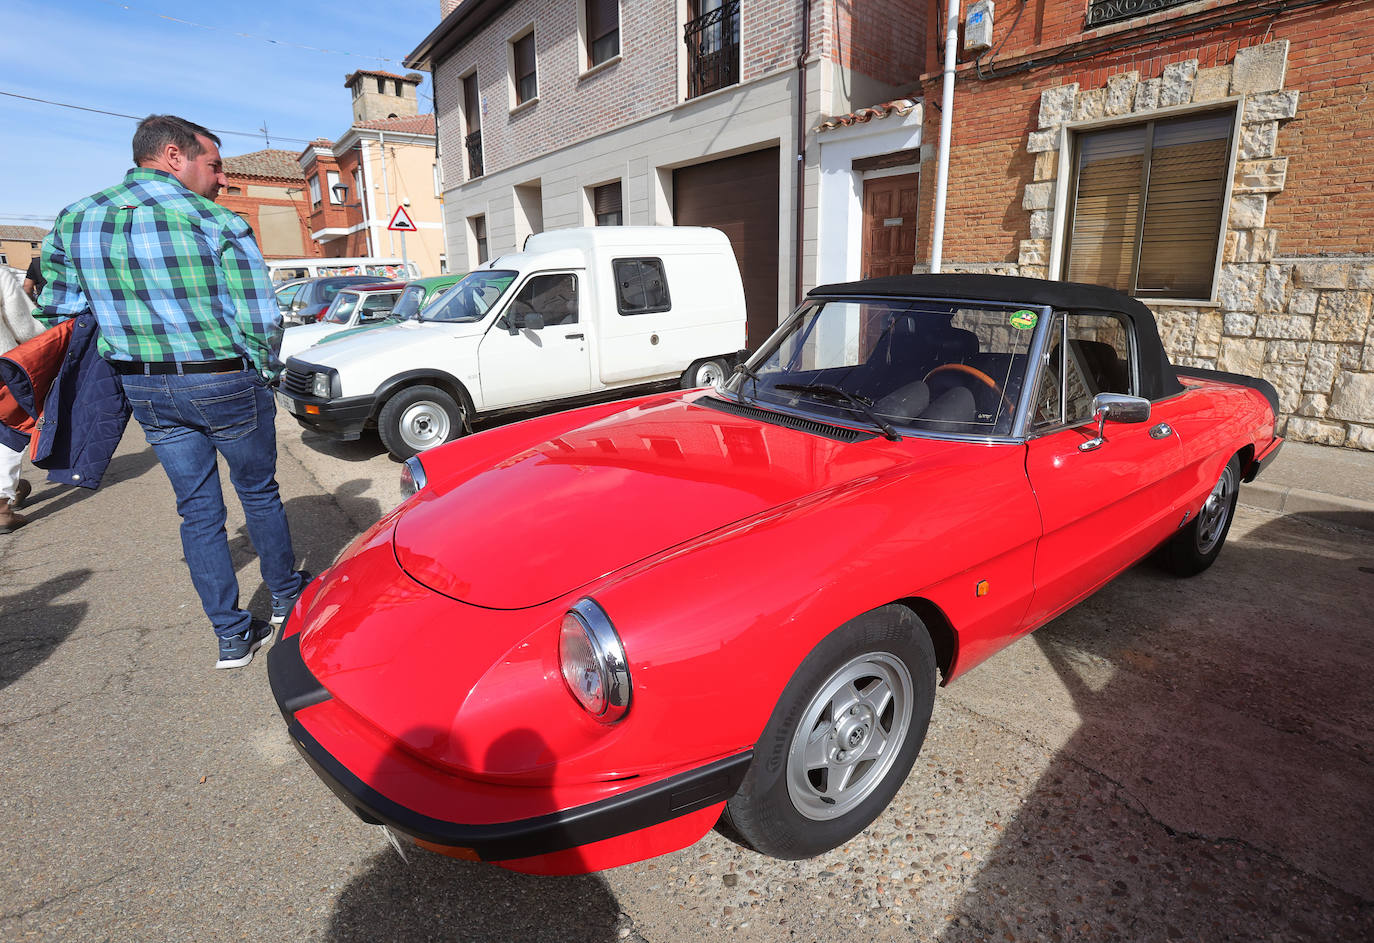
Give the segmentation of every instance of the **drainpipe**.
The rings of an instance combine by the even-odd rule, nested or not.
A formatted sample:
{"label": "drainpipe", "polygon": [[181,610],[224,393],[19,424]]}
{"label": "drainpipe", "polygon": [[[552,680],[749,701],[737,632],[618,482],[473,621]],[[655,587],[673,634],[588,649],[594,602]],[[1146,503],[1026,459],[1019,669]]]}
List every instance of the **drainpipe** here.
{"label": "drainpipe", "polygon": [[[384,204],[389,218],[393,211],[389,195],[389,190],[386,160],[385,139],[383,131],[379,131],[379,145],[381,160],[382,179],[384,195]],[[394,237],[388,229],[388,256],[395,257]]]}
{"label": "drainpipe", "polygon": [[941,110],[941,135],[933,216],[932,249],[930,271],[938,274],[941,270],[950,146],[952,132],[953,100],[957,46],[957,38],[960,4],[959,0],[948,0]]}
{"label": "drainpipe", "polygon": [[358,195],[358,200],[361,205],[361,209],[367,246],[367,253],[369,257],[376,257],[375,241],[372,222],[372,194],[368,182],[368,170],[367,165],[369,154],[366,140],[360,137],[357,145],[359,152],[359,165],[358,186],[363,192]]}
{"label": "drainpipe", "polygon": [[806,63],[810,50],[809,28],[811,0],[802,0],[802,15],[801,50],[797,60],[797,119],[796,136],[797,148],[795,160],[795,219],[794,252],[795,281],[794,290],[794,307],[800,305],[803,296],[804,196],[804,176],[805,166],[807,98],[806,91]]}

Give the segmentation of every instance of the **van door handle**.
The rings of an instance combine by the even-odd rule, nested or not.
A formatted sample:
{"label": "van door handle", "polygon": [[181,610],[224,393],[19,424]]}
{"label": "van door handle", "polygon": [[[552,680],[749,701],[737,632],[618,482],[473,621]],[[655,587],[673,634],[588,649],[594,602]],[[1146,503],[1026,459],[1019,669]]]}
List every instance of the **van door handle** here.
{"label": "van door handle", "polygon": [[572,334],[566,335],[566,339],[584,339],[584,334],[580,333],[576,333]]}

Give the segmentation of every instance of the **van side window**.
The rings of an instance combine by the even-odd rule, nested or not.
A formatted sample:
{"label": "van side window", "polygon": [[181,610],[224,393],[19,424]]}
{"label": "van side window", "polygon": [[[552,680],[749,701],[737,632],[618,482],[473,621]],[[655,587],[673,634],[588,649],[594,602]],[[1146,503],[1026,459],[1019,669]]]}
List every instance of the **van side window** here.
{"label": "van side window", "polygon": [[541,314],[545,326],[570,325],[578,323],[578,301],[576,276],[572,274],[551,274],[532,277],[522,288],[511,304],[510,313],[516,317],[517,323],[523,325],[524,315],[531,313]]}
{"label": "van side window", "polygon": [[640,259],[615,259],[612,263],[616,286],[617,309],[621,315],[634,315],[667,311],[671,309],[671,305],[663,263],[659,258]]}

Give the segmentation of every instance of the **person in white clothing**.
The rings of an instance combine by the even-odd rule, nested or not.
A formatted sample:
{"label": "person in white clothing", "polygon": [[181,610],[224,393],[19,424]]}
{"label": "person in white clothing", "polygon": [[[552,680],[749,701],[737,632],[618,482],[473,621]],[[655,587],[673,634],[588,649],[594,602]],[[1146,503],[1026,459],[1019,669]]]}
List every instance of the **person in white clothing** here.
{"label": "person in white clothing", "polygon": [[[24,292],[19,277],[6,267],[0,266],[0,356],[42,332],[45,327],[32,316],[33,304]],[[15,512],[31,492],[31,486],[20,477],[23,454],[0,443],[0,534],[5,534],[27,523],[27,519]]]}

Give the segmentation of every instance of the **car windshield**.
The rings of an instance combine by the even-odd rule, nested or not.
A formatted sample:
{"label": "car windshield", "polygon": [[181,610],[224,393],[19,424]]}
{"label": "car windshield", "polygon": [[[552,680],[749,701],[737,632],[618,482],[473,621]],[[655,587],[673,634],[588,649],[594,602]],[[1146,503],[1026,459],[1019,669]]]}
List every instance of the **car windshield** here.
{"label": "car windshield", "polygon": [[961,301],[887,300],[814,300],[800,308],[726,387],[745,400],[764,406],[832,418],[846,424],[919,432],[1009,436],[1024,381],[1030,344],[1036,324],[1048,314],[1044,307]]}
{"label": "car windshield", "polygon": [[402,293],[392,310],[391,317],[396,320],[406,320],[417,313],[426,294],[424,286],[416,284],[408,286]]}
{"label": "car windshield", "polygon": [[456,323],[469,323],[481,320],[496,303],[516,278],[517,272],[506,270],[489,270],[470,273],[434,304],[423,309],[420,320]]}
{"label": "car windshield", "polygon": [[301,283],[287,284],[276,290],[275,295],[279,308],[284,311],[289,308],[292,300],[302,287]]}
{"label": "car windshield", "polygon": [[360,296],[358,292],[342,291],[334,299],[330,306],[326,311],[321,320],[328,323],[337,324],[347,324],[351,317],[359,301]]}

